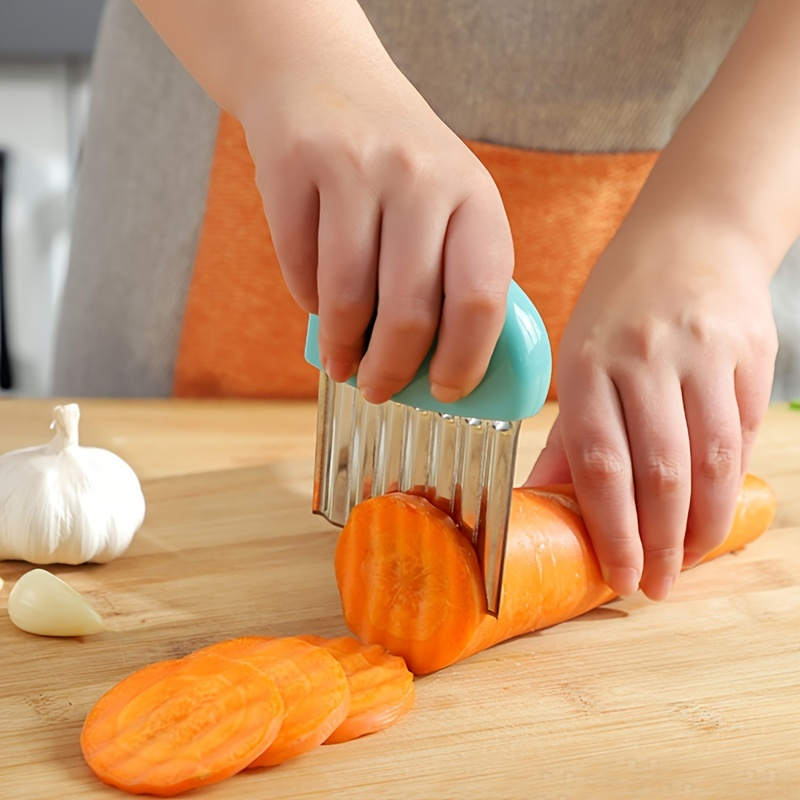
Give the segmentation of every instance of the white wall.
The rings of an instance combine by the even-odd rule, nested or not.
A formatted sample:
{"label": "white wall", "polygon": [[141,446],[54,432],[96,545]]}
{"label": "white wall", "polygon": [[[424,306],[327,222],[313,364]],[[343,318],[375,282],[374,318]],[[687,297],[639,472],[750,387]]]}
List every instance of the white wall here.
{"label": "white wall", "polygon": [[85,62],[0,62],[0,148],[6,151],[6,184],[4,221],[8,336],[14,384],[10,394],[33,396],[45,396],[51,393],[52,341],[66,268],[69,244],[68,217],[75,166],[79,153],[88,102],[88,67]]}

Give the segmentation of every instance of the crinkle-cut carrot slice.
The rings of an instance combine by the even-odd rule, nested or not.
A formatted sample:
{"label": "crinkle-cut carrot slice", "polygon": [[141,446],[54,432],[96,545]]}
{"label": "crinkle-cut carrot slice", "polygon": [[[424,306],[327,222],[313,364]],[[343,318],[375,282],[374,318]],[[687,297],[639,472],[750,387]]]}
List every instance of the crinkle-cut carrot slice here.
{"label": "crinkle-cut carrot slice", "polygon": [[368,499],[355,506],[339,536],[335,558],[335,570],[346,624],[352,633],[362,641],[379,644],[392,653],[401,655],[414,673],[430,672],[455,662],[486,614],[486,605],[479,564],[473,547],[448,515],[421,497],[402,494],[389,494]]}
{"label": "crinkle-cut carrot slice", "polygon": [[275,740],[284,718],[284,704],[277,686],[266,674],[245,662],[234,661],[209,653],[150,665],[128,676],[104,694],[87,715],[81,735],[81,748],[88,765],[103,782],[132,793],[169,796],[226,779],[245,768]]}
{"label": "crinkle-cut carrot slice", "polygon": [[252,762],[251,767],[274,766],[311,750],[324,742],[347,717],[350,704],[350,689],[343,667],[326,649],[317,647],[293,637],[277,638],[251,636],[229,640],[211,645],[200,652],[213,652],[220,656],[247,663],[267,674],[275,683],[282,695],[286,711],[286,715],[280,731],[271,745]]}
{"label": "crinkle-cut carrot slice", "polygon": [[411,710],[414,704],[415,692],[412,674],[401,657],[391,655],[382,646],[364,644],[349,636],[329,639],[311,635],[297,637],[302,640],[326,649],[340,662],[348,679],[351,696],[350,710],[346,719],[326,740],[326,744],[341,743],[388,728]]}

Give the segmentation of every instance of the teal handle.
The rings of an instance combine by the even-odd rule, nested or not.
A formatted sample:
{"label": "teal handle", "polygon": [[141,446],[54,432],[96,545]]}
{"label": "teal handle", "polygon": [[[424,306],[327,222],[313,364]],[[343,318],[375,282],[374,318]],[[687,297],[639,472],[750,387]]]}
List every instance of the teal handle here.
{"label": "teal handle", "polygon": [[[475,390],[455,403],[441,403],[430,394],[429,367],[434,347],[428,354],[413,380],[391,399],[397,402],[419,409],[481,419],[514,421],[532,417],[539,411],[546,400],[552,374],[552,357],[549,342],[542,319],[532,302],[516,283],[512,282],[508,295],[506,320],[483,380]],[[322,370],[318,342],[318,316],[310,315],[305,352],[306,361]],[[347,383],[357,386],[357,376],[353,376]]]}

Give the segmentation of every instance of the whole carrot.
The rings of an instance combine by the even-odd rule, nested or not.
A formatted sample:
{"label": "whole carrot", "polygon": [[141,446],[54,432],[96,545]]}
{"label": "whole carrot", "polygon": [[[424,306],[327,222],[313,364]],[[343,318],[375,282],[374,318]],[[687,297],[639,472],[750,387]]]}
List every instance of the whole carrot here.
{"label": "whole carrot", "polygon": [[[336,574],[346,622],[355,635],[367,642],[380,644],[392,653],[402,656],[416,675],[436,671],[509,638],[564,622],[616,597],[604,582],[571,486],[514,489],[503,583],[503,597],[498,618],[487,615],[478,563],[473,550],[451,519],[423,498],[397,493],[367,500],[355,508],[341,533],[336,554]],[[726,541],[707,556],[706,560],[743,547],[763,533],[773,520],[777,503],[770,487],[761,479],[748,474],[742,488],[732,529]]]}

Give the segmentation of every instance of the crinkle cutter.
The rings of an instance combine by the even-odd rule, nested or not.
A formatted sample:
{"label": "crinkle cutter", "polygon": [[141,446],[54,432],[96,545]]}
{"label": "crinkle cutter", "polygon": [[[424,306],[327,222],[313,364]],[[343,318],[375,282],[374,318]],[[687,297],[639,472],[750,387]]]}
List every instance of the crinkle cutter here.
{"label": "crinkle cutter", "polygon": [[546,398],[552,371],[551,349],[541,317],[529,298],[515,282],[509,290],[505,323],[483,381],[471,394],[452,404],[439,403],[429,392],[428,370],[432,350],[411,383],[389,401],[378,405],[367,402],[356,389],[356,376],[345,383],[334,383],[322,369],[318,345],[318,318],[310,316],[305,355],[308,362],[320,369],[313,510],[334,524],[343,527],[352,508],[364,499],[396,491],[421,494],[449,513],[474,546],[482,571],[489,614],[499,613],[508,521],[518,436],[522,420],[539,412]]}

